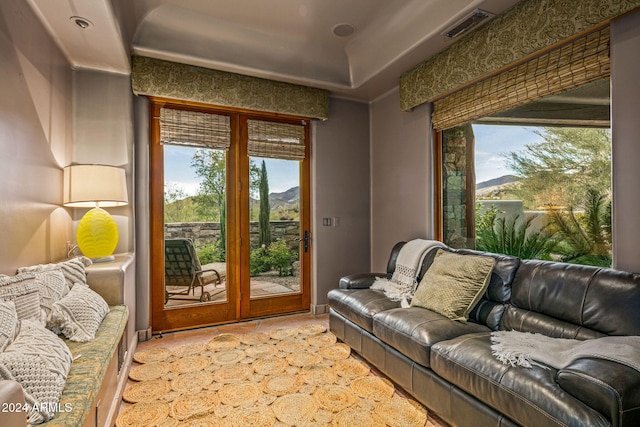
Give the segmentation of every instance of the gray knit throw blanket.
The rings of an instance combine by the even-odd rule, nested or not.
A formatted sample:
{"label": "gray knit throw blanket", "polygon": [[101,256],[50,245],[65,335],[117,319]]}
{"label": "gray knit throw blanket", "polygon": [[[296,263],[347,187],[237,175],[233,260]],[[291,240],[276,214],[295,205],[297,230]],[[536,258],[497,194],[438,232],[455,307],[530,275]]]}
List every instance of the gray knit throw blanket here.
{"label": "gray knit throw blanket", "polygon": [[530,368],[534,364],[543,364],[558,369],[565,367],[578,358],[590,357],[604,359],[623,364],[640,372],[640,336],[610,336],[582,341],[573,339],[553,338],[541,334],[512,331],[500,331],[491,333],[492,353],[497,359],[512,366],[521,366]]}

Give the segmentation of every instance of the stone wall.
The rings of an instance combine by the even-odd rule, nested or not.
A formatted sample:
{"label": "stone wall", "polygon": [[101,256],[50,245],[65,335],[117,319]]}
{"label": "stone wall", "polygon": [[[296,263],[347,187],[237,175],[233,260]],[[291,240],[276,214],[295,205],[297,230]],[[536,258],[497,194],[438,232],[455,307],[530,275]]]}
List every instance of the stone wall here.
{"label": "stone wall", "polygon": [[[206,247],[216,244],[220,238],[220,223],[208,222],[192,222],[188,223],[169,223],[165,224],[165,238],[189,238],[193,240],[196,248]],[[298,221],[270,221],[272,241],[285,240],[294,251],[299,245],[298,239],[300,234]],[[258,222],[250,222],[250,235],[251,247],[254,248],[258,247],[259,235]]]}
{"label": "stone wall", "polygon": [[473,169],[474,142],[473,131],[469,124],[443,131],[442,161],[443,233],[445,243],[454,248],[474,248],[475,228],[474,206],[475,192],[475,173]]}

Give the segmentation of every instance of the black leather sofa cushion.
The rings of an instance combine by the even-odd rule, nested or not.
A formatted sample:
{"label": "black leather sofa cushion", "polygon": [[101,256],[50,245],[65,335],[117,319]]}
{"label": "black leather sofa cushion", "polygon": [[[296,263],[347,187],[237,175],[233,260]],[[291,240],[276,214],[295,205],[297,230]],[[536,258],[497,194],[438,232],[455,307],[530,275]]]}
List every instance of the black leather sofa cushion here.
{"label": "black leather sofa cushion", "polygon": [[536,366],[532,368],[512,367],[499,361],[491,354],[490,341],[490,333],[480,333],[460,337],[435,344],[431,350],[431,369],[442,378],[465,391],[519,424],[530,426],[585,426],[593,427],[610,425],[609,421],[602,415],[561,388],[556,381],[557,370],[551,368]]}
{"label": "black leather sofa cushion", "polygon": [[373,332],[373,317],[378,313],[387,310],[400,307],[400,302],[393,301],[386,297],[383,292],[379,290],[361,289],[333,289],[328,294],[328,302],[330,307],[335,311],[352,322],[361,327],[369,332]]}
{"label": "black leather sofa cushion", "polygon": [[606,335],[575,324],[559,320],[549,316],[511,306],[508,306],[502,319],[501,326],[501,330],[515,330],[523,332],[532,332],[543,333],[548,336],[559,338],[578,339],[582,340],[598,338],[606,336]]}
{"label": "black leather sofa cushion", "polygon": [[[512,285],[512,304],[516,307],[549,317],[608,335],[640,335],[640,311],[637,306],[640,296],[640,275],[603,268],[533,260],[526,260],[521,262]],[[531,331],[553,336],[554,327]],[[502,321],[510,321],[508,311]]]}
{"label": "black leather sofa cushion", "polygon": [[420,307],[412,307],[408,308],[398,308],[380,312],[373,317],[373,333],[377,338],[399,351],[407,357],[425,367],[429,367],[431,346],[441,341],[446,340],[466,334],[490,330],[485,326],[471,322],[463,323],[451,320],[439,314]]}
{"label": "black leather sofa cushion", "polygon": [[611,361],[592,358],[577,359],[566,367],[559,370],[557,376],[557,382],[563,389],[595,409],[608,416],[613,425],[640,425],[640,376],[637,371],[630,367]]}

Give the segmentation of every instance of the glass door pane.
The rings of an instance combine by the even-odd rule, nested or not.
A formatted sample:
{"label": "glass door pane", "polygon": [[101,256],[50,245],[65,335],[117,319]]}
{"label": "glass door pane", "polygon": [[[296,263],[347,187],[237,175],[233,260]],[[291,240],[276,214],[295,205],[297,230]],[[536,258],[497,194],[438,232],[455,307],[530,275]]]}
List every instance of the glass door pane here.
{"label": "glass door pane", "polygon": [[301,248],[300,239],[301,235],[300,218],[300,161],[257,157],[251,156],[249,169],[250,181],[249,219],[250,249],[250,299],[289,295],[301,292],[300,255]]}
{"label": "glass door pane", "polygon": [[178,308],[183,306],[216,303],[226,303],[228,299],[226,226],[226,150],[180,146],[164,145],[164,197],[165,303],[165,308]]}

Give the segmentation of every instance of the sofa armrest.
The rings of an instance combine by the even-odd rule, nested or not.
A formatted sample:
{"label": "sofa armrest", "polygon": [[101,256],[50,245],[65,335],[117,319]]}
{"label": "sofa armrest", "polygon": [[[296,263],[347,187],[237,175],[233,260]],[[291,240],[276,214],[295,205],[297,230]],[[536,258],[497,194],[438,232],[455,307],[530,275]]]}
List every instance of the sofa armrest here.
{"label": "sofa armrest", "polygon": [[589,406],[597,410],[611,420],[612,426],[635,426],[640,425],[640,372],[630,367],[608,360],[592,358],[583,358],[576,360],[566,367],[558,371],[556,379],[560,387]]}
{"label": "sofa armrest", "polygon": [[7,380],[0,380],[0,404],[1,408],[0,415],[0,425],[8,427],[24,427],[27,423],[27,413],[25,410],[25,401],[22,388],[18,382]]}
{"label": "sofa armrest", "polygon": [[339,284],[339,289],[368,289],[374,282],[377,277],[387,277],[387,273],[360,273],[341,277]]}

